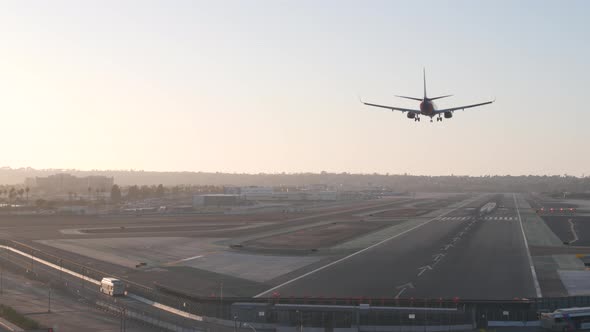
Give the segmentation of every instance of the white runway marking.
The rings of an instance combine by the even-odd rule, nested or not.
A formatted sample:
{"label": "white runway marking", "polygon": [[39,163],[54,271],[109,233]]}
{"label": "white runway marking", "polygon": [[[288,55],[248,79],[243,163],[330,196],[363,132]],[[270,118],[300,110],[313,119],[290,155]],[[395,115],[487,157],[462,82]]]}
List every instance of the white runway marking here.
{"label": "white runway marking", "polygon": [[445,254],[443,253],[440,253],[433,255],[433,259],[436,263],[437,262],[445,256]]}
{"label": "white runway marking", "polygon": [[456,207],[429,220],[404,231],[376,243],[337,260],[315,269],[304,274],[289,280],[285,282],[260,293],[254,296],[254,298],[258,298],[264,295],[277,289],[285,286],[291,283],[332,266],[339,263],[349,259],[360,254],[405,234],[423,226],[446,215],[451,213],[474,201],[474,198],[467,200],[460,204]]}
{"label": "white runway marking", "polygon": [[450,248],[453,247],[453,244],[447,244],[447,246],[446,244],[442,250],[446,251]]}
{"label": "white runway marking", "polygon": [[517,212],[517,216],[519,221],[522,234],[526,250],[527,255],[532,276],[537,297],[540,298],[542,297],[542,294],[539,282],[537,278],[536,272],[530,251],[528,245],[528,243],[524,229],[516,197],[516,194],[513,194],[515,205]]}
{"label": "white runway marking", "polygon": [[407,288],[411,288],[411,289],[415,288],[413,284],[413,283],[410,282],[403,285],[397,286],[396,289],[401,289],[395,297],[395,299],[397,299],[404,293]]}
{"label": "white runway marking", "polygon": [[572,220],[571,218],[567,220],[570,225],[571,233],[573,234],[574,238],[574,239],[569,242],[570,244],[575,242],[579,240],[577,233],[575,229],[575,225]]}
{"label": "white runway marking", "polygon": [[428,270],[432,270],[432,267],[429,265],[427,265],[419,268],[420,272],[417,275],[418,277],[422,275],[422,274]]}
{"label": "white runway marking", "polygon": [[197,255],[199,256],[195,256],[179,260],[178,262],[183,262],[196,259],[201,258],[204,256],[202,255]]}
{"label": "white runway marking", "polygon": [[395,299],[397,299],[403,294],[406,289],[407,288],[402,288],[395,297]]}

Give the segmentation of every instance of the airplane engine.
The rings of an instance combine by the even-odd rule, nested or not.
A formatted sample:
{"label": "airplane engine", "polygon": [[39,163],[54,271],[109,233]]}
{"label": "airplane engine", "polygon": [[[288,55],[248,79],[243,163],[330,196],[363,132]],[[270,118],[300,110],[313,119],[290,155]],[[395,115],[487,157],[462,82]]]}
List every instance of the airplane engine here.
{"label": "airplane engine", "polygon": [[412,119],[416,118],[415,117],[415,113],[411,112],[410,111],[407,115],[407,118]]}
{"label": "airplane engine", "polygon": [[452,112],[448,111],[449,112],[444,112],[444,117],[448,119],[448,118],[452,118],[453,115]]}

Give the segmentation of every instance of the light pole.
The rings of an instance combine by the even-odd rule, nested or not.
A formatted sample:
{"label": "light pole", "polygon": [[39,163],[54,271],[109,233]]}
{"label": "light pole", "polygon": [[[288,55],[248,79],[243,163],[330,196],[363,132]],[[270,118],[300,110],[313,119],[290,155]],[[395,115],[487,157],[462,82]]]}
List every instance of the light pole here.
{"label": "light pole", "polygon": [[220,317],[222,317],[224,313],[223,300],[223,281],[221,281],[220,288],[220,295],[219,308],[220,314],[219,312]]}
{"label": "light pole", "polygon": [[253,326],[248,323],[244,323],[243,326],[251,328],[253,332],[257,332],[257,331]]}
{"label": "light pole", "polygon": [[[0,295],[3,295],[3,269],[4,261],[0,262]],[[0,252],[0,256],[4,251],[4,250],[3,248]],[[2,255],[2,258],[4,258],[4,255]]]}
{"label": "light pole", "polygon": [[126,308],[122,306],[121,311],[120,329],[121,332],[122,332],[126,331]]}

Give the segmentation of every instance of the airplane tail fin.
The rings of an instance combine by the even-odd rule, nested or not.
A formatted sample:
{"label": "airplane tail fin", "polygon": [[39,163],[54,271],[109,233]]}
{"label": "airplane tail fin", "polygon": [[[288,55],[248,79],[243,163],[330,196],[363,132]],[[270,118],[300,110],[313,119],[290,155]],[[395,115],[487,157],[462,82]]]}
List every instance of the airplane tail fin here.
{"label": "airplane tail fin", "polygon": [[423,76],[424,92],[424,99],[428,98],[427,97],[426,83],[425,68],[423,68]]}
{"label": "airplane tail fin", "polygon": [[428,99],[431,100],[441,99],[444,98],[453,96],[451,95],[443,95],[445,96],[441,96],[430,98]]}

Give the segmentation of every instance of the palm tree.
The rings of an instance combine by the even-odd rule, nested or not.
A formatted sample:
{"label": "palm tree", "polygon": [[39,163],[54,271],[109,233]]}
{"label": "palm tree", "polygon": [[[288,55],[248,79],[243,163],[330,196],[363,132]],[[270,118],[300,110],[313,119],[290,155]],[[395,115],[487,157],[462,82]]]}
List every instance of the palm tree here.
{"label": "palm tree", "polygon": [[11,203],[12,199],[16,196],[16,191],[14,187],[11,187],[10,191],[9,192],[9,200]]}
{"label": "palm tree", "polygon": [[27,186],[25,189],[26,195],[26,199],[28,205],[29,199],[29,194],[30,188]]}

